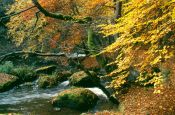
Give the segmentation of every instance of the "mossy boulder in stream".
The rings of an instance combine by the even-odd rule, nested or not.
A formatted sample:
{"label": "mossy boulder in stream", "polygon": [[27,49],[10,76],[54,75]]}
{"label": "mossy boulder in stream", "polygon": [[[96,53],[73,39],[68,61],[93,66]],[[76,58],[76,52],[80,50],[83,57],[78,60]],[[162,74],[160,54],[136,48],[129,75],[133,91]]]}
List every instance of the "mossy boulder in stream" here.
{"label": "mossy boulder in stream", "polygon": [[72,75],[69,80],[71,85],[75,86],[86,87],[94,87],[99,85],[100,83],[100,78],[98,77],[97,76],[95,72],[90,72],[91,74],[91,76],[90,76],[86,73],[83,71],[79,71],[81,72],[77,72]]}
{"label": "mossy boulder in stream", "polygon": [[53,76],[49,75],[41,75],[39,78],[38,82],[38,86],[41,88],[50,88],[56,86],[58,83],[59,82],[57,77],[52,75]]}
{"label": "mossy boulder in stream", "polygon": [[3,92],[9,90],[14,87],[16,86],[16,82],[18,78],[14,76],[8,74],[2,73],[0,73],[0,92]]}
{"label": "mossy boulder in stream", "polygon": [[55,107],[65,107],[78,110],[82,111],[87,110],[94,107],[99,99],[98,96],[89,90],[84,88],[70,88],[72,89],[65,90],[61,92],[55,97],[53,98],[52,103]]}
{"label": "mossy boulder in stream", "polygon": [[56,74],[58,77],[58,81],[61,82],[68,80],[68,78],[73,74],[69,71],[64,71],[60,72],[57,72]]}

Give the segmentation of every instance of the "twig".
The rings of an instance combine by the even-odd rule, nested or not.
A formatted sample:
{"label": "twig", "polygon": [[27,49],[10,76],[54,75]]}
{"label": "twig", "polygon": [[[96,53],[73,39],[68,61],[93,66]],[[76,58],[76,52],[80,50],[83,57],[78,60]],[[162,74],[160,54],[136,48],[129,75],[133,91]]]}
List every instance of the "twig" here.
{"label": "twig", "polygon": [[36,19],[34,26],[32,30],[32,32],[33,32],[37,25],[37,23],[39,19],[39,15],[40,11],[39,11],[35,13]]}
{"label": "twig", "polygon": [[0,22],[4,19],[9,18],[16,15],[20,14],[33,8],[37,6],[32,6],[28,8],[18,12],[14,13],[1,17],[0,18]]}

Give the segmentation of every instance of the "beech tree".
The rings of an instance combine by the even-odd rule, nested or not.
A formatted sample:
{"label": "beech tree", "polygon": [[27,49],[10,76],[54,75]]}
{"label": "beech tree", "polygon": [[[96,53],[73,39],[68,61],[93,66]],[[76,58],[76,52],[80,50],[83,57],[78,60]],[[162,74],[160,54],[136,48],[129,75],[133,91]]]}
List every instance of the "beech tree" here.
{"label": "beech tree", "polygon": [[[104,49],[103,53],[118,53],[115,61],[110,64],[118,65],[118,69],[114,70],[110,75],[114,77],[114,79],[110,85],[115,89],[119,89],[124,85],[130,82],[138,83],[145,86],[148,85],[152,85],[156,88],[155,93],[160,93],[160,89],[163,88],[163,83],[168,79],[168,75],[166,71],[167,69],[173,72],[173,68],[169,68],[166,64],[175,62],[173,60],[175,51],[174,46],[174,30],[175,32],[174,23],[174,12],[175,0],[156,0],[152,1],[140,0],[131,0],[124,4],[122,10],[122,14],[123,16],[118,19],[115,25],[114,24],[106,25],[100,25],[103,29],[102,33],[103,33],[107,36],[114,35],[119,32],[119,36],[115,42]],[[139,75],[131,78],[132,70],[138,71]]]}

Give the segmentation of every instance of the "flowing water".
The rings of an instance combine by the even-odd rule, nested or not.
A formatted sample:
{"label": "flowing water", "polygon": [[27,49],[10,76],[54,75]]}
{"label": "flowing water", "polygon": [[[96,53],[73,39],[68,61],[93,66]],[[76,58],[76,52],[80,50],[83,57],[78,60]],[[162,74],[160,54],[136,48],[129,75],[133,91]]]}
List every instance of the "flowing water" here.
{"label": "flowing water", "polygon": [[[57,93],[66,89],[70,87],[68,86],[69,82],[67,81],[66,81],[58,85],[57,87],[49,89],[39,89],[37,83],[37,81],[36,81],[32,83],[26,83],[14,88],[14,89],[11,90],[3,93],[0,93],[0,113],[21,113],[27,115],[71,115],[78,115],[82,112],[69,109],[61,108],[62,109],[56,108],[54,108],[51,104],[51,98],[55,96]],[[109,109],[113,109],[114,106],[109,103],[106,95],[98,88],[87,88],[98,95],[102,101],[99,102],[96,107],[91,110],[90,111],[90,112],[94,112],[100,110]],[[108,101],[108,105],[107,103]]]}

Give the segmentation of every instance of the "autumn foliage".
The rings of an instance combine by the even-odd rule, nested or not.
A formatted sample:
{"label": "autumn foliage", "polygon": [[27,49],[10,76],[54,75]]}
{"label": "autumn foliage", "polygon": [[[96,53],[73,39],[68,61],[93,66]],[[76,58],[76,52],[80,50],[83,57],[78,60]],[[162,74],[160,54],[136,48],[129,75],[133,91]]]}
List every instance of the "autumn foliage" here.
{"label": "autumn foliage", "polygon": [[[14,42],[25,50],[45,52],[64,52],[68,54],[76,52],[83,52],[89,54],[81,64],[87,69],[98,68],[102,67],[99,60],[101,58],[107,59],[104,65],[110,60],[111,61],[107,66],[109,67],[114,65],[115,69],[112,68],[112,72],[105,76],[112,78],[109,87],[115,90],[116,94],[125,106],[124,112],[127,114],[152,114],[173,114],[175,109],[174,93],[175,79],[175,38],[175,0],[46,0],[38,0],[42,7],[48,11],[57,14],[61,14],[70,16],[76,19],[87,17],[91,17],[92,21],[82,24],[76,23],[72,20],[66,21],[45,16],[40,10],[32,5],[34,5],[31,0],[16,0],[7,13],[9,14],[30,8],[30,9],[17,15],[11,17],[7,25],[8,29],[9,29],[8,34]],[[116,20],[116,14],[117,9],[116,5],[119,1],[122,2],[122,16]],[[119,92],[128,87],[131,87],[125,95],[121,96]],[[64,58],[60,59],[62,65],[68,66],[68,60]],[[102,44],[95,45],[96,36],[101,43],[108,47],[103,48]],[[110,112],[104,111],[103,114],[110,114]],[[99,36],[92,35],[98,33]],[[84,49],[79,47],[84,45]],[[97,60],[96,56],[100,56]],[[98,52],[102,49],[101,53]],[[93,55],[94,57],[90,56],[89,55]]]}
{"label": "autumn foliage", "polygon": [[[154,85],[154,87],[160,89],[162,83],[166,80],[168,76],[165,71],[165,68],[162,63],[166,63],[168,59],[174,58],[175,49],[174,44],[175,46],[174,38],[175,36],[174,31],[175,33],[174,11],[175,2],[172,0],[131,0],[123,5],[123,15],[120,19],[116,20],[116,24],[106,25],[101,25],[103,28],[102,34],[103,32],[107,36],[112,35],[119,34],[119,36],[116,40],[116,42],[106,48],[103,52],[118,53],[116,60],[110,64],[116,64],[119,68],[115,70],[109,75],[116,77],[111,84],[111,87],[117,89],[125,84],[127,84],[129,79],[128,77],[131,73],[131,68],[133,68],[139,72],[139,77],[135,78],[135,82],[145,86],[148,85]],[[161,91],[159,90],[154,92],[157,93]],[[170,67],[170,71],[172,70]]]}
{"label": "autumn foliage", "polygon": [[[44,16],[36,7],[21,13],[20,15],[12,17],[9,23],[8,22],[9,31],[9,35],[13,36],[12,37],[12,39],[16,44],[18,46],[22,46],[24,45],[28,47],[24,50],[33,50],[31,51],[41,50],[42,52],[46,52],[55,49],[58,51],[65,51],[70,53],[74,48],[76,45],[82,43],[82,41],[85,41],[86,37],[86,30],[89,26],[89,24],[82,25],[80,24],[74,24],[76,23],[69,21],[71,22],[56,19]],[[41,5],[41,6],[50,12],[55,13],[60,13],[64,15],[69,15],[76,18],[81,18],[89,16],[100,21],[102,17],[107,19],[106,16],[111,16],[112,11],[106,6],[105,5],[110,1],[104,0],[100,0],[102,1],[96,0],[61,0],[48,0],[47,2],[44,0],[38,0],[38,1]],[[33,4],[31,0],[25,1],[27,0],[16,0],[16,1],[12,6],[8,12],[9,14],[15,11],[18,12],[25,9],[30,7],[34,5]]]}
{"label": "autumn foliage", "polygon": [[[9,35],[11,35],[14,42],[19,46],[28,46],[23,49],[28,50],[46,52],[53,50],[56,51],[72,52],[77,45],[86,41],[87,35],[87,29],[90,28],[96,30],[98,24],[102,29],[101,33],[102,33],[106,36],[114,36],[119,35],[114,43],[105,48],[101,53],[108,53],[117,55],[115,60],[108,65],[117,65],[118,68],[110,74],[114,79],[111,83],[111,87],[118,89],[129,82],[132,70],[136,71],[140,74],[132,79],[134,83],[146,86],[151,85],[158,89],[155,93],[160,91],[162,84],[167,79],[169,74],[167,74],[171,69],[167,70],[164,63],[165,63],[170,59],[174,58],[174,44],[175,21],[174,23],[175,16],[175,12],[174,8],[175,4],[175,0],[137,0],[123,1],[122,12],[122,17],[116,20],[115,25],[113,22],[115,3],[113,0],[52,0],[46,1],[42,0],[38,0],[42,7],[50,12],[63,14],[78,18],[89,16],[93,18],[91,24],[88,23],[83,25],[72,22],[54,19],[43,15],[36,7],[31,8],[31,9],[21,13],[17,16],[12,17],[7,25],[9,29]],[[8,13],[16,11],[20,11],[34,5],[31,0],[26,1],[24,0],[17,0],[10,9]]]}

